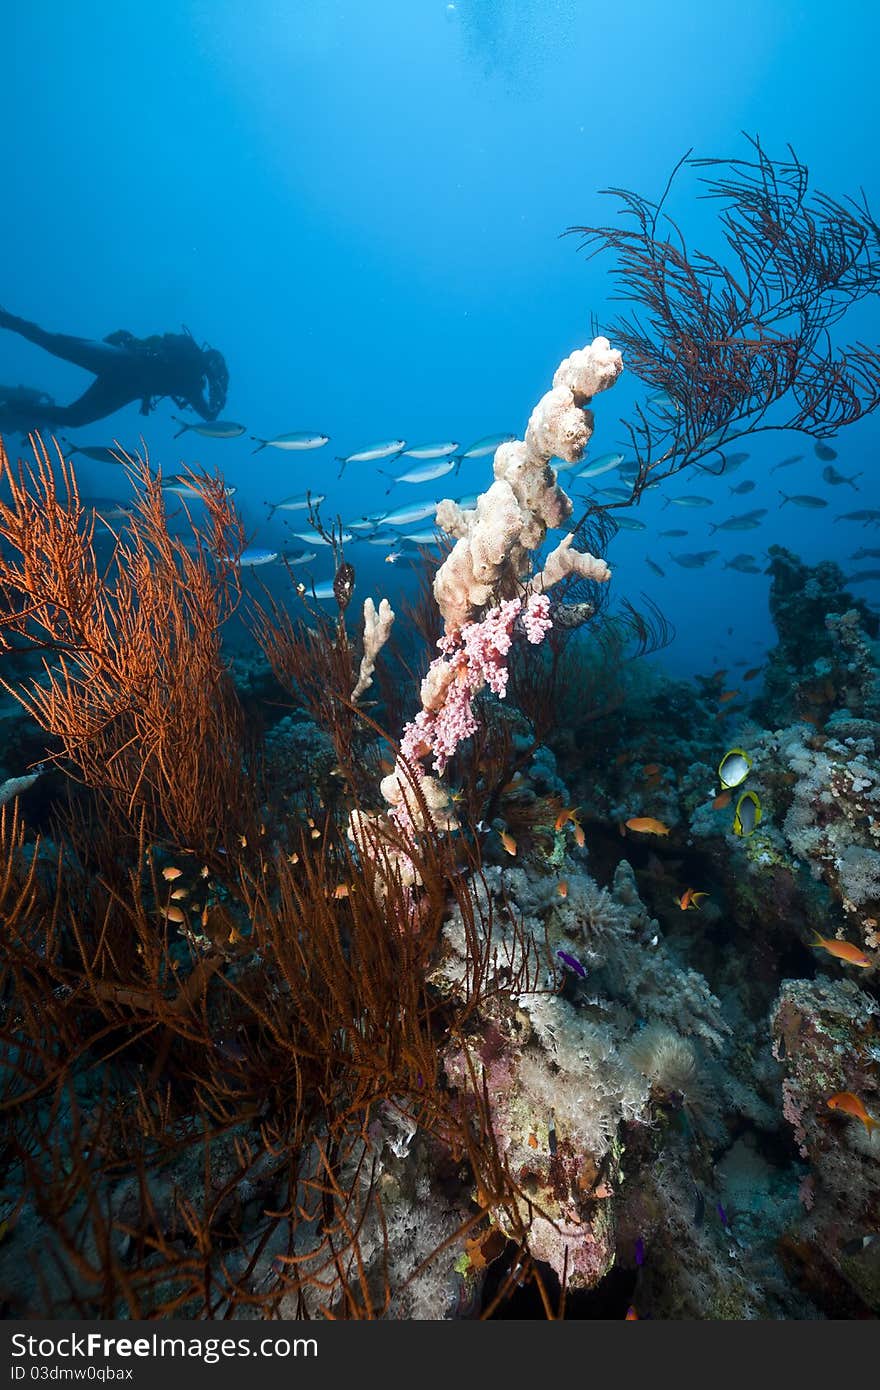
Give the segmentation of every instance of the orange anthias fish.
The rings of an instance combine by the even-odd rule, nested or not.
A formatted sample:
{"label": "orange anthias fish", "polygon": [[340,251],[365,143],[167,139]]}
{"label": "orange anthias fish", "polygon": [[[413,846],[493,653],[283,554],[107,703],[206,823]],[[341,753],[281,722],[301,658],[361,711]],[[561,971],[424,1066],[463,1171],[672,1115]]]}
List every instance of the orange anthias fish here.
{"label": "orange anthias fish", "polygon": [[626,1321],[635,1320],[639,1320],[639,1316],[634,1306],[630,1305],[627,1310],[625,1317]]}
{"label": "orange anthias fish", "polygon": [[568,884],[567,880],[561,880],[557,885],[556,892],[562,899],[567,898],[568,894]]}
{"label": "orange anthias fish", "polygon": [[827,1102],[828,1107],[833,1110],[842,1112],[861,1121],[870,1137],[875,1129],[880,1129],[880,1122],[869,1115],[861,1099],[852,1092],[844,1091],[832,1095]]}
{"label": "orange anthias fish", "polygon": [[713,799],[712,808],[718,810],[726,808],[730,803],[732,799],[732,794],[730,790],[724,790]]}
{"label": "orange anthias fish", "polygon": [[576,808],[563,808],[559,813],[554,823],[554,830],[557,832],[561,831],[568,821],[576,823],[577,819]]}
{"label": "orange anthias fish", "polygon": [[736,698],[740,693],[738,689],[723,691],[718,697],[719,703],[726,703]]}
{"label": "orange anthias fish", "polygon": [[670,832],[668,827],[661,821],[653,817],[635,817],[625,821],[625,827],[630,830],[641,833],[652,834],[660,836],[668,836]]}
{"label": "orange anthias fish", "polygon": [[574,833],[575,842],[578,847],[584,848],[585,844],[585,834],[580,822],[575,822]]}
{"label": "orange anthias fish", "polygon": [[759,675],[763,669],[761,666],[756,668],[752,668],[745,672],[743,676],[743,681],[750,681]]}
{"label": "orange anthias fish", "polygon": [[826,950],[829,954],[850,964],[864,968],[871,968],[871,962],[863,951],[850,942],[842,941],[832,938],[823,938],[819,933],[815,932],[815,939],[811,946],[815,949],[820,948]]}
{"label": "orange anthias fish", "polygon": [[675,903],[683,911],[690,909],[699,909],[699,900],[707,896],[708,892],[698,891],[688,888],[682,893],[680,897],[674,899]]}
{"label": "orange anthias fish", "polygon": [[507,853],[512,856],[516,856],[517,852],[517,843],[511,834],[506,831],[500,831],[500,838],[503,846]]}
{"label": "orange anthias fish", "polygon": [[650,763],[643,766],[642,771],[644,776],[649,777],[653,777],[662,771],[659,764],[655,763]]}

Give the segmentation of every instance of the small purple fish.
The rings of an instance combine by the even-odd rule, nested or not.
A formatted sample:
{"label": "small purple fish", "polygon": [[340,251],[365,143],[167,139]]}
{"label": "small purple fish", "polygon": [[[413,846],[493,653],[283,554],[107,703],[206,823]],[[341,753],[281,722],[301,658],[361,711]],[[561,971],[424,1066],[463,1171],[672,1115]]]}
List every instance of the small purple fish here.
{"label": "small purple fish", "polygon": [[645,1251],[644,1240],[640,1237],[636,1240],[635,1247],[635,1261],[638,1268],[642,1267],[644,1263]]}
{"label": "small purple fish", "polygon": [[724,1207],[721,1202],[717,1202],[717,1208],[718,1214],[724,1229],[727,1230],[730,1228],[728,1218]]}
{"label": "small purple fish", "polygon": [[587,972],[581,963],[575,958],[564,950],[557,950],[556,955],[565,965],[576,973],[582,978],[587,978]]}

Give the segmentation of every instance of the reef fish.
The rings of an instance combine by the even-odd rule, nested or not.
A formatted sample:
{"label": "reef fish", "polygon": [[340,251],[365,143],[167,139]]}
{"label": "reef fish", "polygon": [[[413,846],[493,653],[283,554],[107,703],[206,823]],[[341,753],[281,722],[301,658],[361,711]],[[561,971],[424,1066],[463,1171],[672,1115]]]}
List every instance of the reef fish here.
{"label": "reef fish", "polygon": [[756,529],[767,512],[767,509],[756,509],[750,512],[731,517],[720,523],[710,523],[710,534],[714,534],[715,530],[730,531],[742,531]]}
{"label": "reef fish", "polygon": [[111,499],[93,498],[81,498],[83,505],[92,509],[98,517],[105,521],[120,520],[130,516],[134,509],[134,505],[130,503],[118,502]]}
{"label": "reef fish", "polygon": [[824,481],[831,485],[838,486],[844,484],[851,485],[855,491],[861,490],[855,485],[855,479],[863,475],[862,472],[847,476],[838,471],[831,463],[822,470],[822,477]]}
{"label": "reef fish", "polygon": [[796,455],[788,456],[772,467],[770,473],[774,472],[779,469],[791,466],[804,458],[803,454],[798,454]]}
{"label": "reef fish", "polygon": [[866,524],[875,523],[880,520],[880,509],[861,509],[844,514],[838,514],[835,520],[859,521]]}
{"label": "reef fish", "polygon": [[841,1112],[858,1119],[863,1123],[870,1137],[875,1129],[880,1129],[880,1122],[869,1115],[862,1100],[852,1092],[844,1091],[832,1095],[827,1102],[828,1108]]}
{"label": "reef fish", "polygon": [[[448,474],[459,465],[459,460],[452,458],[443,458],[425,465],[419,468],[412,469],[402,474],[393,476],[378,470],[383,476],[390,477],[392,486],[398,483],[408,483],[415,484],[435,480]],[[390,486],[387,491],[391,490]]]}
{"label": "reef fish", "polygon": [[572,970],[582,978],[587,978],[587,972],[583,965],[577,959],[567,952],[561,949],[556,951],[556,955],[568,968]]}
{"label": "reef fish", "polygon": [[619,467],[624,461],[624,454],[611,452],[601,456],[590,463],[575,475],[578,479],[588,479],[600,476],[605,473]]}
{"label": "reef fish", "polygon": [[788,501],[797,506],[808,509],[821,509],[828,505],[827,499],[808,494],[794,495],[788,495],[781,491],[779,495],[784,499],[780,506],[784,506]]}
{"label": "reef fish", "polygon": [[754,490],[756,486],[755,480],[744,480],[744,481],[729,488],[730,493],[737,495],[744,495]]}
{"label": "reef fish", "polygon": [[397,526],[411,524],[432,517],[436,514],[438,502],[435,500],[426,502],[416,502],[404,505],[386,514],[383,520],[386,525]]}
{"label": "reef fish", "polygon": [[278,552],[264,548],[248,547],[239,555],[239,564],[244,567],[252,567],[270,563],[278,559]]}
{"label": "reef fish", "polygon": [[863,951],[852,943],[831,938],[824,938],[818,932],[814,932],[815,939],[811,944],[813,949],[823,949],[836,958],[861,968],[871,968],[871,962]]}
{"label": "reef fish", "polygon": [[701,508],[713,505],[712,499],[703,497],[698,495],[686,495],[678,497],[665,499],[664,506],[674,505],[687,508]]}
{"label": "reef fish", "polygon": [[670,529],[659,532],[659,536],[663,538],[680,538],[684,537],[689,533],[685,530],[675,528],[677,529]]}
{"label": "reef fish", "polygon": [[275,504],[264,501],[264,505],[268,507],[269,511],[266,519],[270,520],[276,510],[290,511],[307,510],[311,507],[317,507],[326,499],[324,494],[303,493],[289,496]]}
{"label": "reef fish", "polygon": [[704,568],[711,560],[719,554],[718,550],[705,551],[707,552],[687,553],[675,555],[669,553],[669,558],[682,567],[689,569]]}
{"label": "reef fish", "polygon": [[[201,498],[201,494],[195,486],[193,481],[186,475],[178,475],[170,477],[167,481],[163,480],[161,484],[162,491],[178,495],[182,497]],[[227,485],[223,490],[227,497],[232,495],[237,491],[236,487]]]}
{"label": "reef fish", "polygon": [[65,441],[65,455],[69,458],[77,454],[81,454],[92,461],[117,465],[125,462],[125,451],[119,446],[112,447],[108,446],[88,446],[70,445],[69,441]]}
{"label": "reef fish", "polygon": [[449,441],[445,442],[408,447],[402,451],[402,456],[409,457],[419,460],[429,460],[445,458],[455,453],[460,446],[457,441]]}
{"label": "reef fish", "polygon": [[756,792],[748,791],[742,794],[737,802],[732,829],[735,834],[745,838],[752,834],[762,819],[762,810],[760,800]]}
{"label": "reef fish", "polygon": [[745,553],[734,556],[731,560],[724,562],[724,568],[731,568],[741,573],[750,574],[757,574],[761,573],[760,567],[757,563],[755,556]]}
{"label": "reef fish", "polygon": [[483,437],[472,444],[459,456],[464,460],[472,460],[488,456],[504,443],[513,442],[517,437],[511,433],[502,433]]}
{"label": "reef fish", "polygon": [[661,821],[653,817],[634,817],[625,822],[626,828],[638,833],[651,834],[661,836],[668,836],[670,832],[668,827]]}
{"label": "reef fish", "polygon": [[401,454],[406,447],[407,441],[399,439],[375,443],[343,457],[337,455],[337,461],[341,463],[340,476],[349,463],[364,462],[377,462]]}
{"label": "reef fish", "polygon": [[688,888],[678,897],[673,900],[680,909],[680,910],[685,911],[692,909],[699,910],[699,900],[709,896],[707,892],[703,891],[698,891]]}
{"label": "reef fish", "polygon": [[837,454],[836,450],[826,443],[818,440],[814,445],[814,452],[819,459],[824,462],[829,462],[837,458]]}
{"label": "reef fish", "polygon": [[250,436],[251,442],[257,443],[258,448],[251,452],[255,454],[265,448],[270,447],[285,451],[297,452],[313,450],[324,446],[329,443],[330,437],[322,433],[311,431],[298,431],[281,434],[271,438],[265,438],[254,436]]}
{"label": "reef fish", "polygon": [[622,530],[637,531],[645,531],[647,527],[646,523],[634,518],[619,516],[615,518],[617,526]]}
{"label": "reef fish", "polygon": [[246,426],[232,421],[217,420],[208,422],[204,421],[186,422],[177,417],[172,415],[173,420],[181,426],[174,436],[175,440],[188,430],[206,438],[218,440],[237,438],[246,433]]}

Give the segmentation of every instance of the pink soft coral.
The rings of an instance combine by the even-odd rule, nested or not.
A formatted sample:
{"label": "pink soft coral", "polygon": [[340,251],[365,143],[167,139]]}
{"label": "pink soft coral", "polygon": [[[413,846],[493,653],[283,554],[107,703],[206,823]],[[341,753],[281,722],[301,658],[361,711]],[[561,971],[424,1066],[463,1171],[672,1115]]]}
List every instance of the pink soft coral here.
{"label": "pink soft coral", "polygon": [[400,747],[401,755],[412,763],[432,753],[434,769],[441,775],[460,743],[477,731],[478,724],[473,707],[473,697],[486,685],[500,698],[505,698],[509,674],[507,659],[513,639],[515,622],[520,618],[527,640],[534,645],[540,643],[552,626],[549,600],[545,595],[531,594],[525,604],[518,598],[506,601],[489,610],[481,621],[466,624],[460,631],[447,634],[439,640],[438,646],[443,654],[432,662],[423,688],[430,690],[434,697],[430,709],[424,707],[404,731]]}

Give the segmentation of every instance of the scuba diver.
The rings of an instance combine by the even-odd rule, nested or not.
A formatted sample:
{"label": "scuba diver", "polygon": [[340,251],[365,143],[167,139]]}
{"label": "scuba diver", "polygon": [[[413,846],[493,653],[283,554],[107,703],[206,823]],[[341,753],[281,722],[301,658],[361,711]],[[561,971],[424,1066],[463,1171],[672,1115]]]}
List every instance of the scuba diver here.
{"label": "scuba diver", "polygon": [[190,407],[205,420],[215,420],[225,404],[229,373],[222,353],[206,344],[199,348],[188,329],[180,334],[167,333],[140,339],[125,330],[118,330],[100,341],[47,331],[0,308],[0,328],[8,329],[57,357],[93,373],[96,379],[80,397],[66,406],[58,406],[48,395],[22,387],[0,387],[0,429],[22,431],[22,419],[28,430],[45,426],[74,428],[102,419],[134,401],[140,401],[140,414],[148,414],[163,397],[169,397],[180,410]]}

